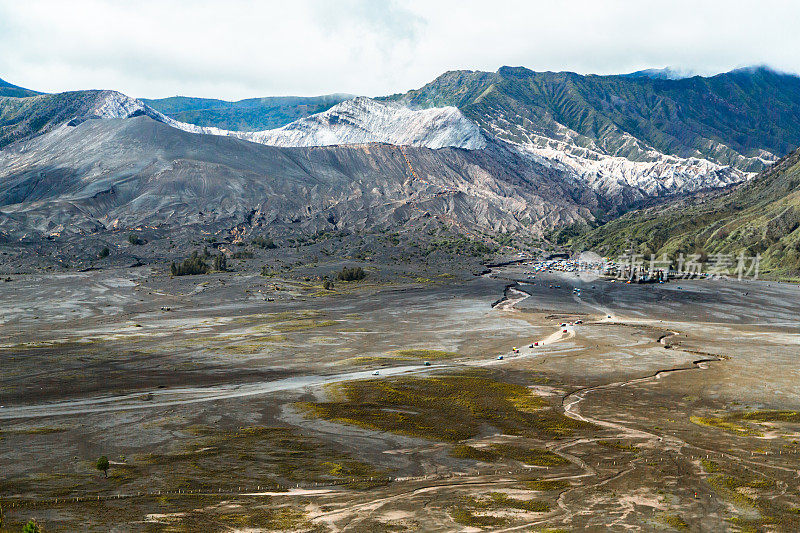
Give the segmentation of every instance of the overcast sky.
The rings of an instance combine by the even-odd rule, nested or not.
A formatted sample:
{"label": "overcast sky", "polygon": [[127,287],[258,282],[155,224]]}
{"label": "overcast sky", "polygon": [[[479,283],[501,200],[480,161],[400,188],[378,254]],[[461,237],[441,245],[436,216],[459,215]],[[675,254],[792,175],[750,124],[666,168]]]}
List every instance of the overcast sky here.
{"label": "overcast sky", "polygon": [[94,88],[116,89],[136,97],[164,97],[178,94],[233,99],[273,95],[311,95],[340,92],[368,95],[383,95],[417,88],[448,69],[495,70],[504,65],[523,66],[536,70],[568,70],[583,73],[622,73],[650,67],[674,66],[702,73],[715,73],[750,64],[767,64],[782,70],[800,73],[800,2],[763,0],[739,1],[684,0],[633,1],[573,0],[448,0],[206,1],[0,0],[0,78],[15,84],[48,92]]}

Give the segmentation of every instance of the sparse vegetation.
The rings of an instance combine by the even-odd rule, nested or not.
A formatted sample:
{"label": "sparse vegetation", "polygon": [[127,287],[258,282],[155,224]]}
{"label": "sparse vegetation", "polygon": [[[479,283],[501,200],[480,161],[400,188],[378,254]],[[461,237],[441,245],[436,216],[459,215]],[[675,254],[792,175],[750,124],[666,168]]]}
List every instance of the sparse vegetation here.
{"label": "sparse vegetation", "polygon": [[103,247],[97,256],[101,259],[108,257],[110,254],[110,249],[107,247]]}
{"label": "sparse vegetation", "polygon": [[612,448],[624,451],[634,452],[635,453],[639,451],[638,447],[634,445],[630,444],[626,444],[623,442],[618,440],[614,441],[608,440],[598,440],[597,444],[608,448]]}
{"label": "sparse vegetation", "polygon": [[233,253],[231,257],[238,260],[245,259],[249,259],[254,257],[254,256],[253,252],[246,250],[241,250],[243,251],[238,251]]}
{"label": "sparse vegetation", "polygon": [[510,508],[539,513],[550,511],[550,505],[545,502],[534,500],[526,500],[513,498],[504,493],[498,492],[490,493],[490,498],[487,507],[492,508]]}
{"label": "sparse vegetation", "polygon": [[[573,434],[578,429],[588,429],[594,426],[568,418],[552,409],[525,387],[493,380],[484,374],[479,373],[423,378],[404,378],[393,380],[374,380],[346,383],[337,388],[338,401],[303,404],[311,415],[379,430],[388,431],[437,440],[456,442],[479,434],[483,425],[492,425],[507,434],[556,438]],[[497,444],[491,449],[504,457],[536,463],[559,464],[565,460],[554,454]]]}
{"label": "sparse vegetation", "polygon": [[449,238],[432,239],[428,244],[425,256],[437,251],[455,255],[466,255],[476,257],[483,257],[495,253],[498,248],[485,244],[480,241],[470,239],[466,237],[456,236]]}
{"label": "sparse vegetation", "polygon": [[199,255],[195,250],[192,255],[181,263],[177,264],[173,262],[170,267],[172,276],[196,275],[201,274],[206,274],[209,270],[209,266]]}
{"label": "sparse vegetation", "polygon": [[515,460],[528,465],[545,466],[555,466],[569,464],[568,460],[554,453],[547,450],[526,447],[508,444],[495,444],[490,447],[501,458]]}
{"label": "sparse vegetation", "polygon": [[98,470],[103,472],[105,477],[108,478],[108,470],[110,466],[110,462],[106,456],[102,456],[97,459],[95,467],[96,466],[97,470]]}
{"label": "sparse vegetation", "polygon": [[227,259],[225,253],[220,253],[219,255],[215,255],[213,261],[213,270],[221,272],[227,271]]}
{"label": "sparse vegetation", "polygon": [[145,241],[138,236],[138,235],[134,233],[130,233],[128,236],[128,242],[132,245],[141,245],[145,244]]}
{"label": "sparse vegetation", "polygon": [[195,438],[191,445],[182,450],[166,454],[150,454],[137,457],[138,463],[170,468],[175,473],[173,483],[177,487],[183,488],[204,486],[212,479],[215,484],[228,483],[236,486],[245,481],[274,487],[276,483],[294,483],[338,480],[357,483],[384,476],[384,472],[321,443],[317,438],[303,435],[286,428],[262,426],[249,426],[224,431],[208,426],[195,426],[191,428]]}
{"label": "sparse vegetation", "polygon": [[737,411],[718,416],[693,416],[689,419],[695,424],[710,427],[714,427],[741,436],[760,436],[762,432],[757,424],[767,422],[789,423],[800,424],[800,412],[787,410],[758,410],[756,411]]}
{"label": "sparse vegetation", "polygon": [[505,493],[499,492],[493,492],[484,498],[476,498],[468,497],[462,498],[459,505],[451,509],[450,513],[454,521],[463,526],[483,528],[495,528],[508,523],[508,518],[501,516],[495,516],[487,513],[509,509],[515,509],[527,512],[538,513],[548,512],[552,507],[546,502],[535,500],[526,500],[514,498]]}
{"label": "sparse vegetation", "polygon": [[689,531],[689,526],[681,516],[677,514],[667,513],[660,513],[657,517],[659,521],[668,526],[679,531]]}
{"label": "sparse vegetation", "polygon": [[528,489],[538,491],[559,491],[567,489],[570,485],[568,481],[564,480],[556,480],[540,479],[538,480],[529,480],[524,483]]}
{"label": "sparse vegetation", "polygon": [[525,464],[540,466],[553,466],[567,464],[567,460],[556,454],[546,450],[525,447],[507,444],[495,444],[490,446],[478,448],[466,445],[455,445],[449,454],[453,457],[471,459],[487,462],[495,462],[505,459],[516,460]]}
{"label": "sparse vegetation", "polygon": [[274,249],[278,246],[271,240],[273,239],[262,236],[256,236],[251,241],[253,245],[259,248],[264,249]]}
{"label": "sparse vegetation", "polygon": [[337,279],[341,281],[357,281],[366,278],[366,274],[362,267],[355,267],[351,268],[345,266],[337,275]]}
{"label": "sparse vegetation", "polygon": [[454,446],[450,452],[450,456],[458,458],[471,459],[484,462],[493,462],[499,459],[499,455],[494,451],[488,448],[478,448],[462,444]]}
{"label": "sparse vegetation", "polygon": [[448,359],[458,357],[458,353],[432,349],[405,349],[401,350],[398,350],[393,353],[400,358],[409,359],[413,359],[417,358],[434,360],[439,359]]}
{"label": "sparse vegetation", "polygon": [[41,529],[35,519],[30,519],[25,525],[22,529],[22,533],[41,533]]}
{"label": "sparse vegetation", "polygon": [[488,516],[482,516],[476,515],[471,511],[462,507],[455,507],[450,512],[452,519],[457,523],[464,526],[481,528],[502,526],[507,523],[507,519],[502,517]]}

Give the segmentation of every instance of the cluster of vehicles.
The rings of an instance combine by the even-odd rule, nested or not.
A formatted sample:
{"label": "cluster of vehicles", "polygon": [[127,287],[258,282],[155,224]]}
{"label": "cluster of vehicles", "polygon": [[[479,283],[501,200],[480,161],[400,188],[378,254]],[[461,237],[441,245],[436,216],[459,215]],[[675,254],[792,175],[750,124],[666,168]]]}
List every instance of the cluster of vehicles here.
{"label": "cluster of vehicles", "polygon": [[549,259],[536,262],[532,264],[532,270],[524,272],[530,279],[534,279],[536,274],[544,272],[566,272],[570,273],[587,272],[594,272],[599,275],[604,273],[608,270],[610,263],[605,260],[594,262],[582,261],[575,259],[567,259],[559,258],[557,259]]}
{"label": "cluster of vehicles", "polygon": [[[562,333],[568,333],[568,327],[583,324],[583,320],[579,319],[572,322],[566,322],[559,324],[562,329]],[[540,346],[540,341],[536,341],[529,344],[528,348],[532,349]],[[512,354],[519,354],[521,350],[517,347],[512,347]],[[500,355],[496,358],[499,360],[503,360],[505,356]]]}

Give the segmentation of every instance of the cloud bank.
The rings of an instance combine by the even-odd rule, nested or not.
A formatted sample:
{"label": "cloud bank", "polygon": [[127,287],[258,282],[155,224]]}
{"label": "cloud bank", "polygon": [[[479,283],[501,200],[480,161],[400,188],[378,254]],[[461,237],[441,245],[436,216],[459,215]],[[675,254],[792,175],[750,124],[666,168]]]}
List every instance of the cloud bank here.
{"label": "cloud bank", "polygon": [[448,69],[494,70],[504,65],[523,66],[536,70],[564,70],[600,74],[628,72],[645,68],[671,66],[703,73],[714,73],[749,64],[767,64],[785,71],[800,72],[800,36],[795,27],[800,17],[800,2],[765,0],[759,2],[715,1],[555,1],[465,0],[417,1],[367,0],[307,1],[191,0],[119,2],[109,0],[29,1],[0,0],[0,78],[30,88],[51,92],[90,88],[111,88],[139,97],[161,97],[179,94],[233,99],[271,95],[310,95],[339,92],[378,96],[417,88]]}

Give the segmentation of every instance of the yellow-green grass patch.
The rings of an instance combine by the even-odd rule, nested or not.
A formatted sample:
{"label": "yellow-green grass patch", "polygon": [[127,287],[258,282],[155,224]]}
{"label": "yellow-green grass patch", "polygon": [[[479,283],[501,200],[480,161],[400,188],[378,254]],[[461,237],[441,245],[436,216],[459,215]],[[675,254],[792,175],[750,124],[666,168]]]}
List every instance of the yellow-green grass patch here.
{"label": "yellow-green grass patch", "polygon": [[343,383],[337,387],[338,397],[335,401],[300,404],[310,415],[326,419],[382,431],[387,431],[436,440],[456,442],[476,436],[488,425],[506,434],[536,437],[557,438],[571,435],[577,430],[588,430],[595,426],[571,419],[551,408],[541,408],[546,404],[524,386],[497,381],[478,371],[464,374],[435,377],[407,377],[390,380],[368,380]]}

